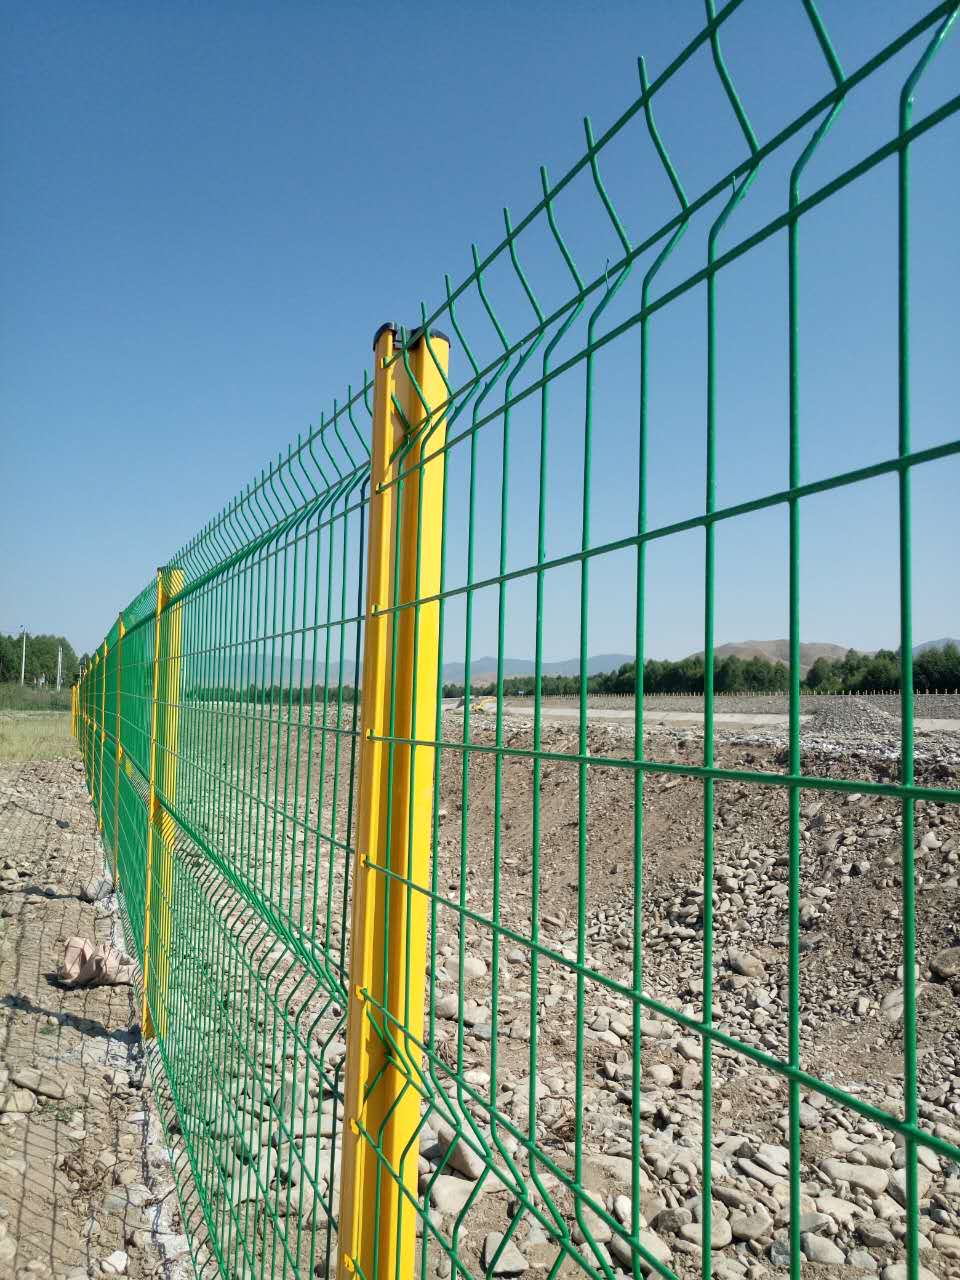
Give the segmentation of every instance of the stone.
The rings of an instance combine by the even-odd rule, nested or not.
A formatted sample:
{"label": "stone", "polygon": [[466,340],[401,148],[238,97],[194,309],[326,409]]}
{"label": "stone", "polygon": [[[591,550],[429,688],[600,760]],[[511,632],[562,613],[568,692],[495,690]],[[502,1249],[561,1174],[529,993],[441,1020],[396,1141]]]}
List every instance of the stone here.
{"label": "stone", "polygon": [[862,1243],[874,1248],[887,1246],[895,1244],[895,1237],[884,1224],[874,1219],[865,1219],[857,1225],[857,1236]]}
{"label": "stone", "polygon": [[100,1260],[100,1266],[101,1272],[107,1275],[116,1275],[121,1276],[126,1274],[128,1263],[128,1256],[126,1252],[122,1250],[116,1250],[105,1258]]}
{"label": "stone", "polygon": [[733,1209],[740,1210],[746,1213],[751,1212],[756,1205],[753,1196],[739,1188],[718,1183],[713,1190],[713,1198]]}
{"label": "stone", "polygon": [[450,993],[441,997],[436,1003],[435,1008],[438,1017],[445,1019],[456,1019],[458,1016],[459,1002],[459,996],[455,993]]}
{"label": "stone", "polygon": [[728,963],[733,972],[739,975],[747,977],[758,978],[765,976],[765,967],[760,959],[743,950],[731,948],[728,952]]}
{"label": "stone", "polygon": [[805,1257],[812,1261],[828,1265],[843,1265],[845,1261],[845,1255],[833,1242],[826,1237],[813,1233],[802,1233],[801,1238],[801,1247]]}
{"label": "stone", "polygon": [[613,1232],[608,1222],[597,1214],[586,1204],[581,1202],[580,1211],[581,1226],[579,1221],[573,1230],[573,1237],[578,1243],[582,1243],[589,1237],[599,1243],[606,1243],[611,1239]]}
{"label": "stone", "polygon": [[103,876],[92,880],[82,887],[79,898],[88,903],[94,903],[108,897],[113,891],[114,887],[110,878]]}
{"label": "stone", "polygon": [[68,1096],[69,1090],[67,1086],[53,1076],[32,1068],[22,1068],[14,1071],[10,1077],[12,1083],[29,1090],[33,1093],[56,1100],[63,1100]]}
{"label": "stone", "polygon": [[[906,1206],[906,1193],[907,1169],[896,1169],[889,1177],[889,1185],[887,1189],[891,1197],[901,1206]],[[918,1199],[922,1202],[926,1196],[931,1184],[933,1175],[928,1169],[918,1163],[917,1172],[917,1181]]]}
{"label": "stone", "polygon": [[[881,1280],[908,1280],[908,1271],[906,1263],[894,1263],[885,1266],[882,1273]],[[918,1269],[918,1280],[937,1280],[935,1273],[920,1265]]]}
{"label": "stone", "polygon": [[756,1180],[771,1189],[785,1180],[782,1176],[773,1173],[754,1161],[741,1157],[736,1162],[739,1170],[748,1177]]}
{"label": "stone", "polygon": [[916,1148],[919,1164],[924,1166],[934,1174],[941,1173],[940,1160],[936,1153],[921,1145]]}
{"label": "stone", "polygon": [[875,1272],[878,1270],[878,1264],[875,1258],[868,1250],[860,1248],[855,1248],[850,1253],[848,1257],[848,1265],[858,1268],[861,1270]]}
{"label": "stone", "polygon": [[886,1221],[900,1221],[904,1215],[904,1210],[889,1194],[885,1193],[873,1200],[872,1208],[875,1216]]}
{"label": "stone", "polygon": [[817,1197],[816,1205],[819,1210],[841,1224],[849,1225],[860,1211],[857,1206],[836,1196],[825,1194]]}
{"label": "stone", "polygon": [[486,1166],[484,1159],[468,1145],[468,1140],[478,1142],[468,1122],[463,1121],[461,1125],[461,1135],[445,1121],[439,1120],[436,1130],[436,1138],[444,1157],[450,1156],[444,1168],[455,1170],[475,1182],[481,1177]]}
{"label": "stone", "polygon": [[494,1260],[503,1240],[503,1235],[497,1232],[490,1232],[485,1236],[483,1246],[483,1264],[487,1274],[495,1276],[514,1276],[523,1274],[527,1269],[527,1260],[512,1239],[508,1241],[496,1262]]}
{"label": "stone", "polygon": [[[487,972],[487,963],[480,957],[467,954],[464,957],[462,975],[465,979],[477,978],[485,976]],[[455,954],[445,960],[445,966],[455,978],[460,974],[459,961],[459,956]]]}
{"label": "stone", "polygon": [[946,980],[960,977],[960,946],[945,949],[937,953],[930,963],[931,970],[936,977]]}
{"label": "stone", "polygon": [[820,1114],[818,1110],[806,1103],[800,1102],[798,1110],[800,1127],[804,1129],[811,1129],[819,1127],[821,1120]]}
{"label": "stone", "polygon": [[[902,1020],[904,1003],[904,992],[902,988],[896,988],[885,996],[881,1002],[881,1013],[884,1019],[892,1023],[896,1023]],[[918,1001],[932,989],[932,984],[919,981],[916,985],[916,996]]]}
{"label": "stone", "polygon": [[762,1206],[758,1205],[751,1212],[737,1211],[731,1214],[729,1223],[733,1238],[737,1240],[754,1240],[771,1233],[773,1223],[771,1217]]}
{"label": "stone", "polygon": [[865,1158],[867,1163],[876,1167],[888,1169],[892,1167],[892,1159],[891,1152],[885,1147],[875,1143],[864,1143],[859,1148],[860,1154]]}
{"label": "stone", "polygon": [[431,1204],[443,1214],[450,1216],[456,1216],[462,1211],[468,1200],[474,1193],[478,1183],[452,1175],[441,1175],[433,1181],[430,1193]]}
{"label": "stone", "polygon": [[823,1171],[832,1182],[846,1182],[852,1187],[860,1188],[872,1196],[878,1196],[886,1190],[889,1176],[887,1171],[866,1165],[859,1165],[835,1159],[829,1158],[822,1162],[821,1167]]}
{"label": "stone", "polygon": [[632,1214],[632,1201],[630,1197],[621,1193],[616,1195],[614,1199],[614,1213],[620,1223],[624,1225],[630,1225]]}
{"label": "stone", "polygon": [[831,1226],[833,1219],[826,1213],[814,1211],[809,1211],[799,1214],[799,1226],[801,1232],[818,1233],[824,1232]]}
{"label": "stone", "polygon": [[15,1088],[6,1092],[0,1099],[0,1112],[15,1114],[30,1113],[36,1106],[36,1096],[28,1088]]}
{"label": "stone", "polygon": [[[711,1219],[711,1249],[718,1249],[723,1248],[730,1244],[732,1239],[731,1225],[727,1219],[715,1216]],[[692,1244],[699,1245],[702,1238],[702,1225],[698,1222],[683,1226],[680,1231],[680,1235]]]}
{"label": "stone", "polygon": [[789,1241],[785,1236],[781,1237],[777,1236],[772,1242],[769,1251],[769,1259],[774,1266],[780,1268],[789,1268],[791,1264],[791,1253]]}
{"label": "stone", "polygon": [[[664,1265],[668,1265],[672,1258],[672,1250],[654,1230],[648,1228],[640,1231],[638,1238],[640,1247]],[[634,1256],[630,1244],[619,1235],[614,1235],[607,1246],[612,1257],[626,1270],[631,1270]],[[641,1254],[639,1258],[639,1266],[643,1274],[648,1274],[653,1270]]]}
{"label": "stone", "polygon": [[659,1213],[654,1220],[657,1230],[672,1235],[679,1234],[682,1228],[693,1222],[693,1216],[690,1210],[684,1207],[666,1208]]}

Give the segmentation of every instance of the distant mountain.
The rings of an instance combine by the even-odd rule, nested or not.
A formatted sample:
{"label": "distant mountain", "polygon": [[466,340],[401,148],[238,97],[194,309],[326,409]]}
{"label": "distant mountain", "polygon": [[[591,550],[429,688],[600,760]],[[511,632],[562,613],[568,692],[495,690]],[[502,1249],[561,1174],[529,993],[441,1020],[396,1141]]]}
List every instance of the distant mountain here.
{"label": "distant mountain", "polygon": [[[312,669],[315,673],[315,682],[323,683],[325,665],[319,659],[314,668],[309,661],[278,659],[271,662],[262,657],[249,663],[249,669],[232,682],[239,685],[247,681],[258,683],[266,680],[267,673],[272,670],[274,681],[283,685],[309,683]],[[632,655],[617,653],[591,655],[587,662],[587,675],[615,671],[625,663],[633,661]],[[472,682],[489,683],[496,679],[498,659],[494,656],[484,656],[471,662]],[[579,657],[561,661],[543,662],[542,667],[544,675],[579,675]],[[536,669],[533,659],[503,658],[504,676],[532,675]],[[357,669],[352,659],[344,657],[342,666],[334,660],[330,665],[330,677],[333,682],[342,677],[344,683],[354,684]],[[464,679],[464,662],[451,662],[444,664],[443,677],[445,682],[462,683]]]}
{"label": "distant mountain", "polygon": [[949,637],[923,642],[915,645],[913,649],[914,657],[928,650],[935,649],[941,649],[951,644],[960,647],[960,640]]}
{"label": "distant mountain", "polygon": [[[716,647],[714,651],[715,659],[736,656],[744,660],[756,657],[763,658],[774,663],[779,662],[789,666],[789,642],[786,638],[775,640],[751,640],[727,643]],[[816,660],[822,657],[832,661],[842,659],[849,650],[849,646],[823,642],[811,642],[800,644],[800,664],[801,674],[805,676]],[[702,650],[691,656],[703,657]]]}
{"label": "distant mountain", "polygon": [[[297,685],[310,682],[311,663],[285,659],[272,662],[261,656],[231,682],[237,684],[266,682],[268,672],[272,669],[274,682]],[[789,665],[789,641],[784,639],[729,642],[716,647],[715,655],[718,659],[734,655],[744,660],[757,657]],[[809,642],[800,644],[800,673],[805,676],[815,661],[822,657],[833,661],[843,659],[850,646],[824,642]],[[623,664],[633,662],[633,655],[622,653],[601,653],[590,656],[587,661],[587,675],[617,671]],[[496,680],[497,662],[496,656],[483,656],[471,662],[472,680],[475,684],[488,684]],[[578,676],[580,667],[578,656],[563,660],[543,663],[543,675]],[[531,658],[504,658],[503,667],[505,677],[532,675],[536,666]],[[330,678],[335,682],[340,676],[347,685],[355,683],[356,669],[353,660],[344,656],[341,668],[335,660],[330,665]],[[464,662],[447,662],[443,669],[444,683],[464,683]],[[920,643],[914,647],[914,655],[951,644],[960,645],[960,641],[949,637]],[[315,678],[317,683],[323,683],[324,666],[318,655]],[[703,650],[687,656],[702,658]],[[876,650],[860,650],[869,657]]]}

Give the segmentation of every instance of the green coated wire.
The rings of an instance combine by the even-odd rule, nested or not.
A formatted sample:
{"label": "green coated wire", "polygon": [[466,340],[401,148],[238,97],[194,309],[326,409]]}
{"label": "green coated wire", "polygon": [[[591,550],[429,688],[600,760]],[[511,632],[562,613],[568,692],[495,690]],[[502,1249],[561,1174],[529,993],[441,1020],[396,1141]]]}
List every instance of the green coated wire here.
{"label": "green coated wire", "polygon": [[[490,1276],[528,1224],[540,1226],[554,1250],[550,1278],[572,1270],[604,1280],[617,1275],[597,1223],[629,1250],[629,1272],[674,1275],[643,1243],[640,1018],[652,1014],[702,1043],[700,1245],[703,1274],[711,1267],[715,1047],[783,1082],[788,1100],[790,1274],[801,1274],[801,1090],[813,1089],[904,1142],[907,1277],[918,1280],[920,1261],[919,1150],[960,1161],[957,1147],[921,1126],[917,1050],[915,801],[960,804],[960,789],[917,781],[914,753],[911,490],[914,467],[938,468],[960,454],[960,439],[915,451],[910,430],[910,167],[913,144],[958,114],[960,94],[913,119],[914,92],[956,18],[958,4],[941,2],[845,73],[814,0],[801,3],[832,85],[761,143],[720,48],[753,5],[706,1],[704,26],[655,79],[639,59],[640,95],[598,136],[585,121],[585,149],[555,183],[540,170],[541,196],[486,255],[473,245],[471,268],[411,330],[400,330],[394,349],[424,413],[392,458],[395,506],[418,526],[411,591],[401,599],[400,518],[392,531],[392,599],[378,604],[393,652],[384,732],[371,738],[387,756],[386,854],[367,859],[388,910],[378,936],[383,982],[362,994],[386,1063],[362,1088],[370,1099],[393,1072],[394,1104],[375,1132],[360,1121],[358,1138],[375,1154],[376,1190],[368,1221],[377,1222],[385,1189],[398,1182],[396,1230],[420,1230],[420,1276],[439,1255],[453,1277]],[[351,874],[356,848],[372,380],[366,373],[167,563],[185,578],[157,615],[154,581],[123,612],[122,682],[117,620],[80,682],[77,731],[89,794],[118,871],[120,914],[129,951],[145,966],[145,893],[152,894],[148,1003],[160,1032],[149,1048],[187,1231],[219,1274],[305,1279],[336,1264],[339,1131],[323,1146],[297,1139],[296,1099],[343,1108]],[[802,793],[878,796],[902,808],[904,1113],[889,1112],[802,1067],[799,924]],[[884,476],[897,477],[899,538],[901,766],[896,782],[805,774],[800,726],[801,517],[804,501]],[[898,167],[898,443],[894,455],[804,484],[801,479],[800,244],[802,220],[890,158]],[[786,794],[788,823],[787,1052],[783,1058],[726,1031],[715,1008],[714,813],[718,781]],[[788,754],[783,772],[718,766],[714,698],[716,530],[732,520],[784,507],[788,522],[789,670]],[[717,500],[718,293],[724,271],[783,231],[786,239],[789,414],[787,487],[722,507]],[[703,793],[703,1006],[696,1015],[644,992],[644,789],[648,776],[693,780]],[[701,529],[704,551],[704,742],[701,762],[654,759],[644,745],[643,674],[648,603],[647,546]],[[707,310],[705,489],[702,512],[663,524],[649,521],[654,318],[703,285]],[[629,1131],[633,1149],[630,1220],[620,1220],[586,1184],[587,987],[630,1005],[633,1028]],[[592,771],[628,770],[633,799],[632,934],[628,977],[615,977],[587,957],[589,792]],[[623,551],[635,558],[635,693],[632,747],[592,754],[586,702],[593,568]],[[636,329],[639,340],[637,531],[600,541],[593,530],[599,353]],[[710,63],[747,153],[689,196],[654,118],[657,96],[681,75]],[[490,945],[488,1081],[469,1080],[464,981],[460,980],[450,1038],[438,1019],[436,983],[427,981],[423,1038],[412,1033],[422,991],[409,963],[416,893],[426,901],[431,975],[452,940],[462,978],[472,935]],[[574,750],[546,749],[543,694],[547,584],[568,567],[578,578],[580,696]],[[896,134],[802,195],[813,158],[850,96],[911,48],[915,63],[901,90]],[[576,938],[565,951],[545,937],[542,782],[550,764],[577,772]],[[568,975],[575,992],[571,1086],[576,1119],[567,1166],[545,1142],[537,1080],[543,1066],[543,978],[547,965]],[[579,546],[551,555],[554,383],[576,370],[584,389]],[[600,176],[606,150],[632,125],[645,133],[677,204],[670,216],[633,234]],[[426,1127],[442,1117],[485,1170],[451,1221],[431,1216],[428,1205],[449,1160],[434,1162],[414,1195],[406,1187]],[[506,947],[521,947],[528,961],[527,1113],[513,1116],[503,1106],[506,1012],[501,963]],[[512,600],[527,583],[535,599],[532,739],[509,734],[505,678]],[[504,879],[508,765],[531,769],[529,924],[517,923]],[[719,241],[764,163],[797,143],[786,206],[721,251]],[[558,204],[576,200],[580,174],[614,239],[616,256],[582,272],[558,227]],[[518,507],[519,408],[534,395],[536,555],[518,563],[512,522]],[[433,759],[429,883],[413,883],[393,855],[414,833],[413,763]],[[483,600],[495,598],[495,718],[489,736],[475,719],[469,691]],[[422,334],[435,367],[434,324],[449,323],[464,373],[442,377],[443,402],[429,405],[412,371],[409,351]],[[423,490],[410,513],[414,476],[443,456],[438,587],[424,591]],[[460,730],[443,714],[443,668],[452,606],[462,613],[465,696]],[[479,1198],[490,1184],[511,1197],[515,1212],[481,1265],[470,1233]],[[156,781],[161,830],[174,832],[172,853],[146,864],[154,671],[157,677]],[[653,290],[696,216],[710,217],[706,263]],[[541,305],[543,264],[530,271],[525,233],[543,231],[566,292],[552,310]],[[435,713],[422,722],[421,624],[436,613],[439,645]],[[493,792],[489,871],[479,861],[474,775],[488,766]],[[441,876],[450,838],[440,823],[442,762],[459,801],[449,885]],[[411,1095],[421,1111],[394,1168],[385,1155],[388,1130]],[[276,1182],[256,1143],[265,1125],[301,1177]],[[452,567],[452,517],[465,507],[464,570]],[[640,261],[643,282],[619,320],[608,317]],[[511,277],[523,310],[509,320],[499,297],[501,272]],[[404,636],[412,636],[412,688],[401,692],[397,677]],[[393,801],[398,762],[411,765],[403,820]],[[496,548],[496,571],[481,570],[481,521]],[[491,457],[499,464],[499,491],[490,501],[480,480]],[[467,883],[482,872],[490,883],[484,907],[470,900]],[[399,964],[407,975],[398,1008],[389,995]],[[391,925],[389,902],[402,893],[406,918]],[[371,1273],[387,1274],[377,1231]]]}

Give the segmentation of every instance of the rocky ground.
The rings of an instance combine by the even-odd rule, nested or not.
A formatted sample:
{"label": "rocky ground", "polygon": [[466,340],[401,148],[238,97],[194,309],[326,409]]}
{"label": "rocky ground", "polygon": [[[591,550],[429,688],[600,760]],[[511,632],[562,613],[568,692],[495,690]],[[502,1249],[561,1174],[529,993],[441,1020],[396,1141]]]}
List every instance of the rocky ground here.
{"label": "rocky ground", "polygon": [[[634,858],[635,798],[630,725],[590,724],[588,767],[578,766],[576,725],[545,723],[539,779],[534,778],[531,725],[522,718],[505,724],[503,765],[491,751],[470,755],[466,805],[461,751],[442,752],[435,899],[428,968],[427,1065],[419,1159],[420,1235],[426,1242],[425,1277],[632,1275],[631,1227],[644,1250],[677,1276],[701,1275],[701,1197],[705,1148],[711,1156],[713,1273],[727,1280],[772,1280],[788,1266],[788,1088],[774,1067],[788,1055],[789,816],[785,789],[732,778],[714,784],[713,946],[705,997],[704,782],[666,770],[649,772],[643,788],[643,859],[639,880]],[[328,753],[322,782],[316,758],[307,789],[307,755],[276,732],[275,761],[286,761],[289,809],[240,836],[228,811],[183,786],[182,805],[213,848],[243,865],[243,885],[186,841],[178,847],[178,876],[200,938],[208,939],[203,986],[180,994],[177,1036],[168,1040],[179,1106],[158,1076],[158,1102],[203,1275],[325,1274],[336,1255],[344,1004],[330,997],[344,981],[344,857],[318,858],[309,830],[345,835],[345,786],[333,811],[330,782],[349,768]],[[905,1147],[883,1118],[904,1115],[901,805],[868,787],[896,781],[899,726],[879,707],[851,702],[804,727],[802,771],[811,777],[860,779],[862,791],[803,790],[800,803],[799,1063],[812,1079],[800,1087],[801,1236],[805,1273],[898,1280],[905,1274]],[[924,799],[915,806],[918,1124],[933,1144],[919,1147],[921,1263],[930,1277],[960,1276],[960,809]],[[6,848],[43,846],[34,884],[71,887],[62,867],[74,858],[78,884],[95,863],[92,829],[82,824],[79,780],[51,763],[8,774],[6,802],[44,790]],[[160,1145],[147,1159],[106,1170],[75,1213],[77,1234],[91,1215],[103,1233],[80,1261],[95,1268],[120,1249],[131,1275],[149,1269],[149,1239],[117,1228],[109,1195],[132,1183],[150,1207],[170,1185]],[[783,732],[717,732],[718,766],[774,776],[787,768]],[[117,1090],[103,1060],[81,1125],[109,1150],[98,1108],[142,1125],[145,1091]],[[933,732],[917,742],[917,782],[937,789],[960,787],[958,735]],[[657,726],[644,740],[645,757],[674,767],[702,761],[702,728]],[[126,1034],[117,993],[43,993],[34,1005],[77,1011]],[[13,950],[55,955],[60,934],[113,926],[67,893],[70,909],[91,916],[23,933]],[[706,1061],[697,1026],[712,988],[713,1023],[725,1036]],[[85,854],[50,829],[68,795]],[[248,792],[273,792],[274,762],[234,778]],[[7,1060],[43,1071],[70,1054],[13,1053],[7,1036]],[[48,900],[20,885],[10,902],[46,913]],[[493,745],[493,717],[476,715],[471,740]],[[462,738],[462,712],[444,715],[445,740]],[[190,1161],[203,1172],[207,1217],[191,1183]],[[302,962],[307,945],[320,949],[327,978]],[[28,1230],[7,1220],[23,1268]],[[257,913],[267,907],[285,924],[282,943]],[[125,1043],[120,1067],[136,1084],[138,1059]],[[582,849],[578,813],[581,784],[586,817]],[[709,1074],[713,1105],[704,1112],[704,1075]],[[211,763],[222,778],[236,761]],[[29,1131],[40,1115],[11,1122]],[[535,807],[540,851],[532,857]],[[109,1001],[95,1016],[86,1001]],[[180,1225],[171,1206],[165,1230]]]}
{"label": "rocky ground", "polygon": [[[683,1027],[630,1000],[634,926],[641,917],[643,992],[661,1005],[699,1022],[704,1006],[703,783],[656,772],[645,782],[643,892],[638,900],[633,873],[634,784],[629,770],[599,767],[587,770],[585,867],[577,874],[577,767],[550,760],[540,774],[540,938],[559,961],[544,965],[532,984],[529,946],[504,942],[497,960],[500,982],[495,1028],[491,1018],[493,958],[488,926],[467,924],[467,952],[475,965],[461,1016],[457,963],[440,969],[438,1013],[449,1018],[449,1040],[464,1047],[464,1067],[485,1081],[492,1062],[489,1039],[497,1038],[495,1110],[524,1128],[532,1094],[528,1045],[533,1001],[539,1030],[537,1143],[559,1160],[578,1155],[587,1163],[586,1185],[610,1217],[591,1217],[582,1256],[597,1270],[630,1261],[614,1223],[629,1221],[631,1121],[640,1115],[642,1242],[678,1273],[699,1272],[704,1070],[700,1040]],[[891,1115],[903,1115],[901,866],[901,806],[884,796],[803,791],[800,818],[800,1064],[810,1075]],[[714,1024],[745,1046],[784,1059],[787,1053],[788,812],[784,790],[725,780],[715,785],[713,927]],[[897,1134],[805,1087],[800,1106],[803,1254],[812,1263],[896,1277],[904,1256],[904,1148]],[[711,1133],[715,1269],[721,1275],[755,1277],[786,1265],[787,1089],[775,1072],[760,1070],[738,1051],[714,1049]],[[921,1128],[960,1149],[960,813],[955,805],[918,803],[916,821],[919,1109]],[[470,910],[530,936],[532,764],[520,756],[507,761],[501,791],[501,901],[493,903],[491,863],[495,784],[493,756],[476,756],[471,763],[468,880]],[[815,776],[895,781],[896,731],[883,711],[853,700],[824,709],[805,735],[802,772]],[[960,1163],[920,1148],[921,1244],[923,1263],[933,1275],[960,1276]],[[724,768],[776,773],[786,766],[783,740],[718,734],[717,763]],[[958,785],[956,735],[927,738],[918,753],[918,781],[940,788]],[[702,736],[685,730],[648,737],[645,755],[673,764],[702,759]],[[631,752],[632,737],[619,725],[590,727],[590,757],[615,759]],[[541,1225],[525,1222],[513,1237],[531,1269],[558,1256]],[[458,762],[447,760],[443,831],[459,827],[461,786]],[[577,749],[569,727],[547,727],[543,749],[561,756]],[[445,839],[450,890],[458,887],[458,830]],[[580,920],[587,934],[583,963],[595,977],[578,986],[575,964]],[[579,1115],[574,1031],[581,1017],[585,1025]],[[508,747],[530,746],[525,726],[507,732]],[[481,1254],[484,1229],[506,1229],[491,1213],[475,1232]],[[570,1197],[559,1194],[564,1218],[574,1219]],[[473,1024],[461,1037],[457,1017]],[[632,1078],[639,1057],[640,1092]]]}
{"label": "rocky ground", "polygon": [[[714,1025],[729,1038],[715,1045],[709,1065],[693,1027],[704,1017],[704,785],[700,779],[653,770],[643,786],[643,876],[634,871],[634,794],[632,730],[622,723],[590,723],[584,785],[585,841],[581,851],[576,726],[545,722],[538,792],[531,759],[532,727],[523,717],[505,723],[503,765],[491,751],[470,754],[466,805],[461,751],[442,752],[436,879],[437,909],[428,964],[428,1059],[418,1168],[428,1276],[632,1274],[631,1223],[642,1246],[677,1275],[700,1275],[704,1124],[711,1158],[713,1272],[729,1280],[760,1280],[788,1267],[788,1094],[775,1062],[788,1056],[788,814],[786,789],[736,779],[715,783],[712,990]],[[806,1270],[900,1279],[906,1230],[904,1143],[882,1118],[904,1116],[901,807],[884,794],[808,789],[800,794],[799,1058],[810,1079],[800,1090],[801,1239]],[[335,1097],[342,1083],[343,1011],[290,955],[262,1004],[248,1060],[221,1088],[209,1071],[196,1108],[173,1120],[173,1144],[217,1164],[211,1182],[231,1271],[245,1276],[280,1251],[322,1276],[340,1189]],[[919,1148],[920,1256],[930,1276],[960,1277],[960,813],[954,803],[916,804],[918,1123],[937,1148]],[[345,835],[326,802],[318,813],[316,761],[312,792],[282,829],[290,850],[283,884],[271,880],[278,859],[269,823],[243,852],[245,874],[279,915],[293,921],[304,899],[328,905],[330,932],[318,927],[314,941],[343,983],[343,864],[310,858],[297,824]],[[802,773],[875,785],[896,782],[899,723],[870,701],[825,704],[803,731]],[[249,931],[249,906],[186,847],[182,863],[196,859],[196,882],[227,924],[233,949],[220,966],[256,968],[282,954],[268,932]],[[774,776],[787,769],[784,733],[717,732],[717,765]],[[917,740],[917,782],[954,790],[960,778],[957,734],[937,731]],[[657,727],[644,740],[645,757],[678,767],[702,761],[702,729]],[[199,1030],[220,1039],[241,1014],[226,976],[215,1008],[197,1009]],[[205,828],[216,848],[228,844],[233,829],[207,807]],[[492,746],[495,721],[481,710],[473,717],[472,742]],[[295,759],[304,785],[305,754],[274,733],[276,760]],[[274,775],[270,759],[243,777],[244,790],[264,788]],[[445,741],[462,739],[462,712],[444,716]],[[532,855],[534,796],[538,795],[539,856]],[[704,1074],[711,1072],[712,1107],[704,1113]],[[301,1046],[289,1025],[313,1028]],[[641,971],[635,971],[634,938],[639,925]],[[828,1095],[841,1089],[858,1107]],[[328,752],[325,795],[334,774]]]}
{"label": "rocky ground", "polygon": [[[899,719],[901,704],[900,693],[862,694],[817,694],[801,692],[800,715],[827,713],[834,710],[839,711],[844,729],[849,731],[857,717],[857,710],[867,708],[879,710]],[[718,712],[788,715],[789,701],[787,694],[715,694],[714,703]],[[960,717],[960,692],[916,693],[914,697],[914,715],[918,718],[955,719]],[[699,694],[659,694],[646,697],[643,703],[648,710],[687,710],[702,713],[704,698]],[[631,695],[590,694],[588,698],[588,707],[598,709],[621,709],[626,705],[632,708],[634,700]],[[545,708],[577,705],[579,701],[577,694],[542,699]],[[527,698],[512,700],[515,706],[533,700]]]}
{"label": "rocky ground", "polygon": [[78,934],[96,941],[108,941],[116,929],[115,898],[94,905],[80,900],[80,888],[103,871],[100,846],[76,751],[68,736],[69,715],[51,718],[41,726],[22,717],[0,716],[0,1274],[22,1280],[175,1274],[183,1265],[186,1239],[179,1233],[169,1165],[157,1141],[159,1129],[144,1068],[131,986],[68,990],[55,977],[65,938]]}

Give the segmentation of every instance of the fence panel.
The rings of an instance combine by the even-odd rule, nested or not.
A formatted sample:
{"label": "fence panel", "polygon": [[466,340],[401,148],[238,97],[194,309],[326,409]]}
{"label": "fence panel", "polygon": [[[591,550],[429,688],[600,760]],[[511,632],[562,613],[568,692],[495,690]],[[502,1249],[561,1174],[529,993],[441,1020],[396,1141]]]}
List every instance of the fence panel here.
{"label": "fence panel", "polygon": [[[914,746],[912,482],[960,456],[960,439],[915,448],[911,431],[911,159],[918,144],[960,112],[957,95],[914,108],[958,10],[942,2],[881,45],[867,23],[855,70],[843,64],[812,0],[796,6],[802,104],[763,134],[724,50],[749,13],[760,31],[765,6],[706,1],[706,25],[654,80],[639,60],[640,95],[603,134],[585,122],[586,150],[521,220],[504,211],[505,238],[409,330],[385,325],[376,336],[374,370],[169,562],[113,627],[78,688],[76,724],[92,798],[116,866],[126,936],[144,977],[144,1023],[196,1264],[202,1274],[424,1276],[706,1274],[730,1244],[739,1177],[763,1210],[733,1253],[742,1273],[761,1255],[799,1275],[811,1205],[809,1179],[826,1177],[822,1141],[805,1129],[812,1095],[898,1145],[898,1248],[911,1280],[919,1275],[929,1168],[960,1163],[960,1146],[923,1105],[918,1052],[916,805],[960,803],[956,768],[918,765]],[[804,537],[824,495],[847,497],[884,478],[897,545],[900,693],[897,762],[816,755],[804,735],[801,701]],[[804,235],[812,217],[841,219],[841,193],[885,172],[895,241],[896,430],[880,451],[844,470],[803,466]],[[902,1075],[898,1094],[822,1065],[810,1034],[808,927],[818,809],[867,796],[897,843]],[[719,732],[712,693],[722,538],[762,514],[781,517],[790,675],[783,752],[746,753]],[[756,373],[728,373],[722,318],[741,302],[742,266],[778,262],[785,343],[781,469],[770,485],[754,480],[720,410]],[[644,664],[654,601],[650,563],[679,546],[694,547],[704,666],[703,735],[657,738],[644,721]],[[668,518],[652,462],[690,398],[675,352],[703,340],[694,437],[703,493]],[[589,716],[589,660],[612,607],[628,620],[635,684],[616,732]],[[661,120],[689,99],[692,75],[729,124],[728,144],[686,174]],[[663,891],[661,816],[672,788],[683,788],[686,871],[666,918],[651,911],[646,895]],[[890,128],[871,151],[830,150],[845,109],[870,93],[886,104]],[[541,694],[555,631],[576,636],[579,696],[569,710]],[[767,958],[743,957],[729,920],[761,882],[770,898],[753,942]],[[518,644],[532,653],[535,689],[518,712],[504,688]],[[626,146],[663,198],[635,211],[621,160]],[[733,841],[730,810],[761,824],[759,853]],[[741,469],[747,497],[721,501],[721,458]],[[740,1018],[731,1000],[749,989],[769,1016]],[[496,692],[481,706],[469,694],[477,665]],[[441,695],[459,669],[467,693],[459,707]]]}

